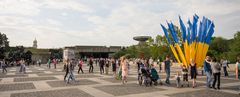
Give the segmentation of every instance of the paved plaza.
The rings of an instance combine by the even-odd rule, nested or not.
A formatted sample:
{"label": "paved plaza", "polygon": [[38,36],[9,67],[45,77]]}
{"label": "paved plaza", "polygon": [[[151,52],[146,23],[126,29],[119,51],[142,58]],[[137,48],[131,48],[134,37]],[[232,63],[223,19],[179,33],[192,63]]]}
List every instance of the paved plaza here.
{"label": "paved plaza", "polygon": [[[206,76],[198,76],[197,83],[198,87],[194,88],[194,89],[190,87],[176,88],[174,77],[173,77],[178,69],[173,67],[171,74],[171,85],[166,85],[166,84],[155,86],[150,87],[140,86],[137,83],[137,71],[133,65],[130,69],[130,73],[128,79],[127,85],[122,85],[121,81],[113,79],[112,72],[108,75],[100,75],[98,66],[94,65],[94,73],[88,74],[88,66],[84,65],[84,74],[77,74],[78,67],[75,68],[75,72],[76,82],[70,82],[70,84],[66,84],[63,79],[65,72],[62,72],[62,66],[57,65],[57,69],[48,69],[46,65],[42,65],[41,67],[37,66],[31,66],[27,67],[27,74],[22,74],[18,73],[19,67],[11,67],[7,68],[9,73],[5,74],[0,73],[0,97],[115,97],[113,96],[122,97],[240,97],[239,92],[240,94],[240,81],[234,79],[234,73],[230,71],[230,77],[221,77],[221,90],[206,89],[205,84]],[[160,73],[159,74],[163,83],[166,77],[164,72]],[[111,68],[108,70],[111,71]]]}

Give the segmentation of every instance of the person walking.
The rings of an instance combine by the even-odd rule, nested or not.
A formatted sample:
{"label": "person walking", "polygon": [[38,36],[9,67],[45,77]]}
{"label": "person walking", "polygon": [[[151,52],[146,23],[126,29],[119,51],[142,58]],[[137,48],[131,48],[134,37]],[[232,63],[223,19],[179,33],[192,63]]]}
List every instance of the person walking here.
{"label": "person walking", "polygon": [[236,73],[236,79],[240,80],[240,57],[238,60],[237,58],[236,67],[236,71],[235,69]]}
{"label": "person walking", "polygon": [[228,62],[229,63],[227,59],[225,58],[224,57],[221,61],[221,62],[223,69],[225,78],[227,75],[228,77],[228,73],[227,68],[229,68]]}
{"label": "person walking", "polygon": [[114,78],[116,75],[116,71],[117,67],[116,60],[114,59],[112,59],[112,70]]}
{"label": "person walking", "polygon": [[140,70],[140,66],[141,64],[140,59],[138,59],[136,63],[137,64],[138,72],[137,70],[138,74]]}
{"label": "person walking", "polygon": [[105,67],[106,75],[108,75],[110,63],[108,59],[106,59],[105,62],[106,63]]}
{"label": "person walking", "polygon": [[22,61],[23,60],[18,61],[18,64],[20,64],[19,72],[20,74],[23,70]]}
{"label": "person walking", "polygon": [[160,58],[159,60],[158,58],[157,63],[159,66],[159,72],[163,71],[162,70],[162,65],[160,61]]}
{"label": "person walking", "polygon": [[206,85],[208,88],[212,88],[212,84],[211,86],[212,82],[212,71],[210,63],[211,63],[211,59],[210,56],[207,56],[204,62],[204,70],[207,77],[206,80]]}
{"label": "person walking", "polygon": [[67,67],[69,71],[67,75],[68,75],[67,83],[71,82],[70,81],[70,80],[75,81],[75,77],[73,73],[74,71],[74,67],[75,67],[73,62],[75,61],[73,59],[72,62],[71,61],[69,65],[68,63],[68,67]]}
{"label": "person walking", "polygon": [[67,76],[69,72],[69,68],[68,67],[70,64],[70,62],[68,58],[65,62],[64,66],[65,70],[64,82],[65,81],[66,81]]}
{"label": "person walking", "polygon": [[122,84],[126,84],[127,82],[127,78],[128,72],[127,68],[128,70],[127,65],[126,59],[123,55],[123,57],[121,57],[121,61],[120,65],[122,70]]}
{"label": "person walking", "polygon": [[[240,57],[237,57],[236,67],[235,72],[236,70],[236,79],[239,80],[240,80]],[[240,89],[240,86],[237,88]],[[240,96],[240,93],[239,94]]]}
{"label": "person walking", "polygon": [[93,73],[93,68],[94,70],[93,64],[93,60],[94,59],[90,58],[89,63],[89,73]]}
{"label": "person walking", "polygon": [[101,58],[99,63],[100,67],[100,74],[104,73],[104,66],[105,62],[104,64],[104,59]]}
{"label": "person walking", "polygon": [[53,59],[54,68],[56,69],[57,61],[56,59]]}
{"label": "person walking", "polygon": [[22,73],[26,73],[26,67],[25,62],[26,61],[22,60],[20,62],[20,68],[19,72]]}
{"label": "person walking", "polygon": [[40,59],[37,61],[40,68],[41,65],[41,59]]}
{"label": "person walking", "polygon": [[82,67],[84,63],[82,59],[80,59],[78,65],[79,63],[78,67],[79,65],[78,73],[79,75],[80,69],[82,73],[84,73]]}
{"label": "person walking", "polygon": [[49,59],[47,63],[48,65],[49,70],[51,67],[51,59]]}
{"label": "person walking", "polygon": [[[221,68],[221,64],[217,62],[216,58],[213,58],[211,63],[211,67],[213,71],[213,74],[214,78],[212,87],[215,89],[220,89],[220,82]],[[215,85],[217,81],[217,88],[215,88]]]}
{"label": "person walking", "polygon": [[5,70],[6,74],[7,72],[7,68],[6,70],[7,66],[4,60],[2,62],[1,60],[2,72],[3,74]]}
{"label": "person walking", "polygon": [[166,75],[166,81],[165,82],[166,84],[170,84],[170,79],[169,81],[170,77],[170,70],[171,62],[169,56],[166,56],[166,58],[164,62]]}
{"label": "person walking", "polygon": [[126,60],[127,67],[128,73],[129,75],[130,73],[130,60]]}
{"label": "person walking", "polygon": [[194,79],[192,80],[193,84],[192,87],[195,88],[196,86],[197,70],[197,69],[195,61],[192,59],[190,59],[190,65],[191,75],[191,79]]}

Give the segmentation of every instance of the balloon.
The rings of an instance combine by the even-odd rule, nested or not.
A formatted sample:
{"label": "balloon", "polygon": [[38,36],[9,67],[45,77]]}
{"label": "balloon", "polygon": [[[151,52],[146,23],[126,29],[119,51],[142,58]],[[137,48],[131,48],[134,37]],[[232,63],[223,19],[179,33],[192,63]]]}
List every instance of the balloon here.
{"label": "balloon", "polygon": [[[190,62],[190,59],[193,59],[197,65],[197,67],[202,67],[203,65],[204,60],[206,56],[212,36],[214,32],[214,28],[215,26],[213,22],[207,18],[203,16],[202,20],[198,23],[198,21],[199,17],[195,14],[193,17],[193,21],[192,23],[189,19],[187,23],[188,25],[189,26],[185,26],[180,16],[179,15],[180,32],[182,36],[182,39],[179,40],[176,33],[175,26],[177,26],[172,23],[168,23],[167,21],[168,29],[163,25],[161,23],[161,26],[162,28],[169,45],[170,45],[170,48],[178,62],[185,66],[189,66]],[[172,42],[170,39],[170,37],[174,40]],[[181,47],[181,46],[183,46],[183,51]],[[168,33],[170,33],[170,35],[169,37]],[[199,24],[199,28],[198,26]]]}

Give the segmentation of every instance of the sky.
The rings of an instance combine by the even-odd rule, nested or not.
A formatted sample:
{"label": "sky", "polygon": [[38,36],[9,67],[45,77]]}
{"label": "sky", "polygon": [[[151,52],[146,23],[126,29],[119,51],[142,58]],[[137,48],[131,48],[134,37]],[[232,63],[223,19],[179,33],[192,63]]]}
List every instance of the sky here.
{"label": "sky", "polygon": [[192,19],[192,15],[197,14],[201,18],[204,16],[214,21],[215,25],[215,31],[214,36],[220,36],[228,39],[232,38],[237,31],[240,31],[240,0],[0,0],[0,32],[6,34],[10,42],[10,46],[17,46],[22,45],[28,47],[32,46],[35,38],[37,39],[39,48],[56,48],[68,46],[83,45],[112,46],[128,46],[136,44],[138,43],[132,39],[134,36],[145,35],[155,37],[158,35],[164,35],[159,23],[166,25],[166,20],[170,21],[179,26],[178,16],[181,16],[186,25],[188,19]]}

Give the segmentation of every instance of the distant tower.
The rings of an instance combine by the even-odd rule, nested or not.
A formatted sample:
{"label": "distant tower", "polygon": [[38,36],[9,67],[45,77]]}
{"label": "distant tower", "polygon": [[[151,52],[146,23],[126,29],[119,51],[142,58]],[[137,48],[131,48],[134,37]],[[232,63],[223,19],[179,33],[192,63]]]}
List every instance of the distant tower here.
{"label": "distant tower", "polygon": [[35,40],[33,42],[33,48],[37,48],[37,41],[35,37]]}

